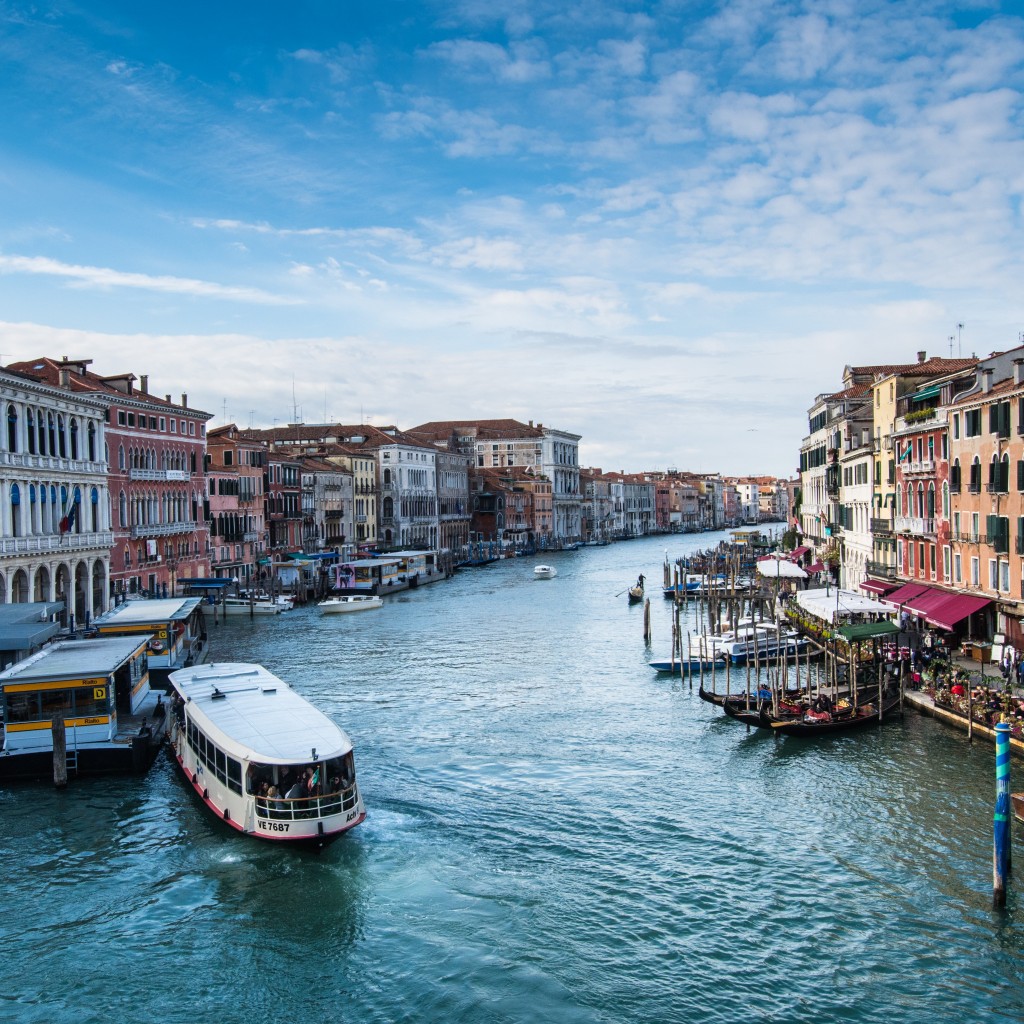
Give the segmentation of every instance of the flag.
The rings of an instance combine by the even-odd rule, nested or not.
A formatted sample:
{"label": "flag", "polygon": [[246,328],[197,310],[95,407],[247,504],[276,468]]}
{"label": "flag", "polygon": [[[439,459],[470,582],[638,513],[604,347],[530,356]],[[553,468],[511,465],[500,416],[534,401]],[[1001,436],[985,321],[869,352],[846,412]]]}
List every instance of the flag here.
{"label": "flag", "polygon": [[60,521],[59,527],[62,534],[70,531],[74,525],[77,519],[78,505],[72,501],[70,507]]}

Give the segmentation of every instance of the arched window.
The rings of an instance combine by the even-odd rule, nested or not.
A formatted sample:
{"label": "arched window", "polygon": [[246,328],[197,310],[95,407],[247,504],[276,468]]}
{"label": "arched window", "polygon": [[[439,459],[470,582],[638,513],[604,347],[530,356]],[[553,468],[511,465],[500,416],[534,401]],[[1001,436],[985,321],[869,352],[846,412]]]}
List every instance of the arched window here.
{"label": "arched window", "polygon": [[119,445],[118,452],[118,465],[120,470],[124,471],[126,467],[125,462],[125,453],[123,445]]}
{"label": "arched window", "polygon": [[62,458],[67,458],[67,446],[64,421],[63,416],[58,413],[57,420],[57,436],[59,456]]}
{"label": "arched window", "polygon": [[917,491],[917,505],[916,514],[918,518],[924,518],[925,514],[924,489],[923,483],[919,483]]}
{"label": "arched window", "polygon": [[77,419],[72,419],[70,422],[69,433],[70,431],[70,458],[77,460],[79,457],[78,433],[79,429]]}
{"label": "arched window", "polygon": [[129,526],[128,522],[127,499],[124,491],[122,490],[119,496],[119,525],[123,528]]}
{"label": "arched window", "polygon": [[91,516],[91,528],[92,532],[99,532],[99,496],[97,488],[93,487],[90,492]]}
{"label": "arched window", "polygon": [[29,454],[36,454],[36,434],[35,417],[31,409],[26,412],[26,422],[27,450]]}
{"label": "arched window", "polygon": [[13,453],[18,451],[17,429],[18,425],[18,414],[15,406],[9,405],[7,420],[8,424],[7,435],[7,445],[8,451]]}
{"label": "arched window", "polygon": [[950,517],[950,487],[948,482],[944,482],[942,492],[942,515],[944,519],[948,521]]}
{"label": "arched window", "polygon": [[52,412],[47,414],[48,432],[48,450],[50,455],[53,456],[57,454],[58,450],[56,438],[56,429],[54,416]]}
{"label": "arched window", "polygon": [[10,490],[10,500],[11,522],[12,536],[17,537],[22,535],[20,506],[21,500],[20,489],[18,483],[12,483]]}
{"label": "arched window", "polygon": [[930,483],[927,494],[927,509],[926,514],[929,519],[933,519],[935,514],[935,488],[934,483]]}
{"label": "arched window", "polygon": [[36,414],[38,447],[40,455],[52,454],[47,447],[44,415],[42,410],[38,410]]}

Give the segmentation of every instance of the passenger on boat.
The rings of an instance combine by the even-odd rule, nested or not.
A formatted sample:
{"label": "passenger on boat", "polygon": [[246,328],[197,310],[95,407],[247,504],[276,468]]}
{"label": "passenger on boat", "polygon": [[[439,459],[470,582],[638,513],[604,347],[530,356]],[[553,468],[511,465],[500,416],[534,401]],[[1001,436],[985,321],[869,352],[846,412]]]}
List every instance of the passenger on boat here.
{"label": "passenger on boat", "polygon": [[959,681],[955,682],[950,691],[953,696],[963,696],[966,692],[963,684]]}

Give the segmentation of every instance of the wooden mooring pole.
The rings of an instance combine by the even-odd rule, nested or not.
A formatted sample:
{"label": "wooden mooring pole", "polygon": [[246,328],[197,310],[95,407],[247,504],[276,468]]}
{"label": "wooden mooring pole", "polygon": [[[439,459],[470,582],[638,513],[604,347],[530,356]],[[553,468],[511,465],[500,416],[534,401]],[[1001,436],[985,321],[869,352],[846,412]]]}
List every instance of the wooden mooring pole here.
{"label": "wooden mooring pole", "polygon": [[67,784],[66,729],[63,713],[53,716],[51,727],[53,756],[53,779],[55,787],[64,788]]}
{"label": "wooden mooring pole", "polygon": [[644,639],[649,645],[651,638],[651,626],[650,603],[650,599],[646,598],[644,605]]}

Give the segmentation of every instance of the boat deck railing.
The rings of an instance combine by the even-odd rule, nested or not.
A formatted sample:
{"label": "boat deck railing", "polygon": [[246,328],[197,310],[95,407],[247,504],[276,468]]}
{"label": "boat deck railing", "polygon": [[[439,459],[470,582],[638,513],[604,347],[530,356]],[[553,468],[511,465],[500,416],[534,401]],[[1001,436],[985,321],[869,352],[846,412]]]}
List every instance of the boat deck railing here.
{"label": "boat deck railing", "polygon": [[256,796],[255,802],[257,816],[277,820],[291,820],[324,817],[349,811],[358,804],[358,792],[357,787],[354,783],[350,788],[318,796],[293,798]]}

